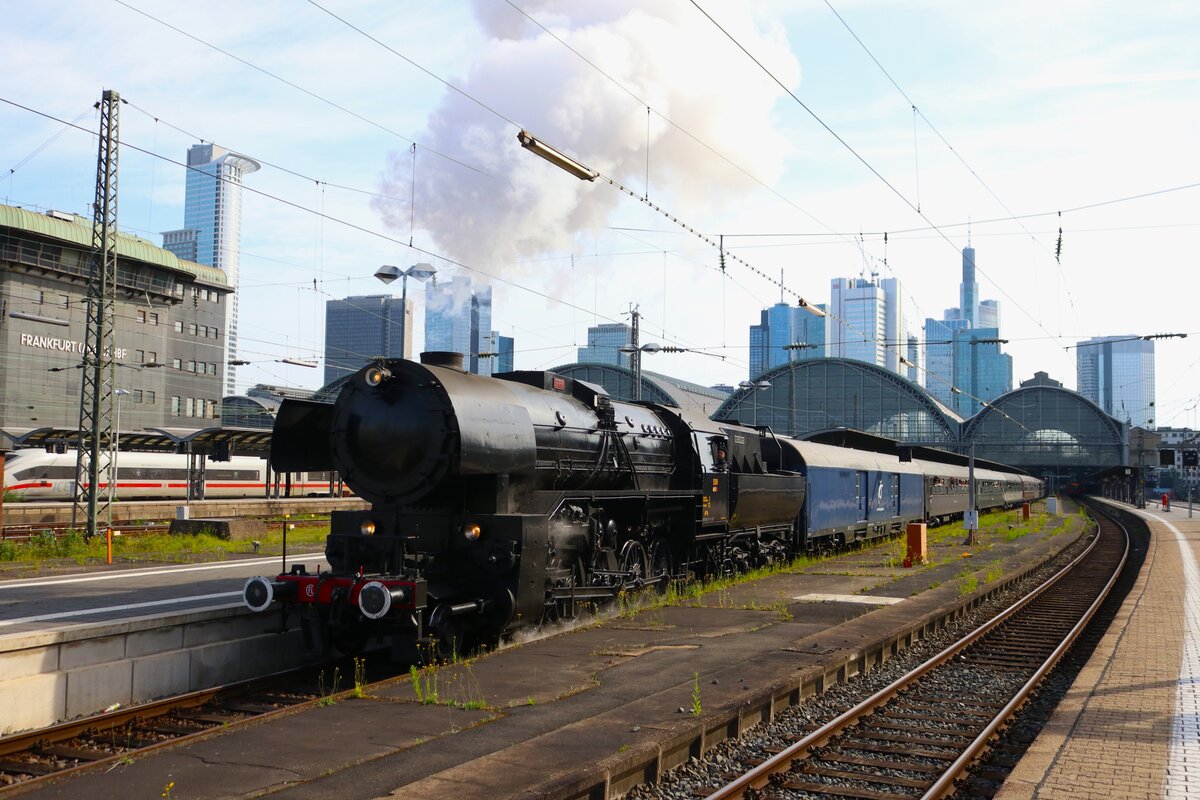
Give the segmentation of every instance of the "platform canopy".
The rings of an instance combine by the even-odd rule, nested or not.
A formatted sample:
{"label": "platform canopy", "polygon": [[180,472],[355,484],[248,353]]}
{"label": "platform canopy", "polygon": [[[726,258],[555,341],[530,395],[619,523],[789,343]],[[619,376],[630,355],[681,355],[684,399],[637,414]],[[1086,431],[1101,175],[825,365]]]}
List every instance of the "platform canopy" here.
{"label": "platform canopy", "polygon": [[[119,437],[119,450],[127,452],[155,452],[208,454],[228,443],[230,454],[266,457],[270,452],[271,429],[231,428],[180,429],[150,428],[138,431],[122,431]],[[6,449],[40,448],[51,449],[76,449],[81,438],[79,429],[44,427],[21,431],[0,430],[0,437]]]}

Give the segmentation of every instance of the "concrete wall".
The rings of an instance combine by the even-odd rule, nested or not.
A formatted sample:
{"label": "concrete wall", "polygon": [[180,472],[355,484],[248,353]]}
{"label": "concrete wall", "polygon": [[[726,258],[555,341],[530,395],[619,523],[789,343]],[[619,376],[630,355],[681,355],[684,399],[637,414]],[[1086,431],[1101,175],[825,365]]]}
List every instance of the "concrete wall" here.
{"label": "concrete wall", "polygon": [[240,605],[166,617],[145,617],[60,630],[0,635],[0,736],[98,713],[114,704],[129,705],[269,674],[314,660],[305,648],[298,628],[281,634],[279,611],[253,615]]}

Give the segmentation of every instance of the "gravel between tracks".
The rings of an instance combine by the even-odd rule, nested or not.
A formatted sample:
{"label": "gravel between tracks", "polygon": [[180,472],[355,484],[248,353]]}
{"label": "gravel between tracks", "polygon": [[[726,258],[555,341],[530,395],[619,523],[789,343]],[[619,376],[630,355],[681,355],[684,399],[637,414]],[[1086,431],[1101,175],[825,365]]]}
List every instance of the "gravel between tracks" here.
{"label": "gravel between tracks", "polygon": [[[771,722],[755,726],[740,737],[720,743],[702,759],[691,758],[688,762],[665,774],[659,783],[637,786],[624,796],[629,800],[694,800],[723,785],[753,764],[770,756],[897,679],[1012,604],[1046,579],[1081,552],[1091,540],[1084,537],[1028,576],[1012,584],[966,615],[949,623],[888,661],[785,710]],[[800,799],[811,796],[801,792],[789,792],[788,796]],[[965,696],[972,696],[968,683],[959,683]],[[966,670],[963,681],[980,679]]]}

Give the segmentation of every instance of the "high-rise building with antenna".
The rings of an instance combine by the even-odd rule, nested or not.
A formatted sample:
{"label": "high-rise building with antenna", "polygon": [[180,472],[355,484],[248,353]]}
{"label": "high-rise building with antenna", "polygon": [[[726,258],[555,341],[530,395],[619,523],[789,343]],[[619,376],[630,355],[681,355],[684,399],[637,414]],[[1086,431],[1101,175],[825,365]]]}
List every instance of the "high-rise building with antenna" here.
{"label": "high-rise building with antenna", "polygon": [[182,229],[163,232],[163,247],[180,258],[216,267],[224,271],[234,291],[225,308],[225,323],[218,335],[223,344],[223,362],[225,394],[235,395],[235,368],[228,363],[236,357],[238,329],[238,300],[242,183],[244,176],[261,169],[257,161],[212,144],[197,144],[189,148],[187,158],[188,170],[186,175],[184,225]]}

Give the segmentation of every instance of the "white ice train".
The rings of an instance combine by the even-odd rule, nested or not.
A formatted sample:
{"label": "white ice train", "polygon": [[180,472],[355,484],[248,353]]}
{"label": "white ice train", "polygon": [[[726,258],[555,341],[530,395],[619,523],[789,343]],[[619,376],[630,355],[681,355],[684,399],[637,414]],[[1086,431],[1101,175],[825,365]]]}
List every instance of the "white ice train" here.
{"label": "white ice train", "polygon": [[[7,454],[4,475],[4,492],[11,497],[33,500],[69,500],[73,497],[76,473],[76,452],[48,453],[43,450],[27,449]],[[188,492],[187,455],[166,453],[122,452],[118,454],[116,496],[121,499],[185,499]],[[266,460],[256,457],[234,456],[229,462],[206,462],[204,498],[208,499],[230,497],[264,497],[267,492]],[[330,472],[308,472],[292,474],[291,496],[326,495],[331,493]]]}

